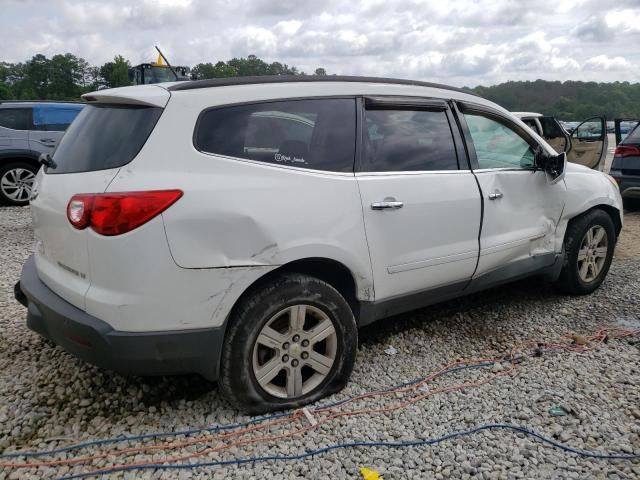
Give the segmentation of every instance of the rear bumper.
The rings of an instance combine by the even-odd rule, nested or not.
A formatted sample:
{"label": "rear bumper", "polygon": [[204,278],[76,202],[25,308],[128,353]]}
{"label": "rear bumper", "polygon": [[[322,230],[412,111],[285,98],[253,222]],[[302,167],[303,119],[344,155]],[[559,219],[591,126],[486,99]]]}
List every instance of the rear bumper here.
{"label": "rear bumper", "polygon": [[621,190],[621,194],[623,199],[640,199],[640,180],[639,180],[632,185],[624,185],[624,190]]}
{"label": "rear bumper", "polygon": [[640,175],[635,175],[623,174],[619,172],[613,172],[614,176],[618,182],[621,195],[623,199],[640,199]]}
{"label": "rear bumper", "polygon": [[177,331],[129,332],[115,330],[107,323],[79,309],[55,294],[38,277],[34,257],[30,256],[24,265],[19,283],[15,286],[15,298],[27,308],[27,327],[60,346],[73,355],[96,366],[129,375],[160,375],[197,373],[210,380],[216,380],[224,334],[224,326]]}

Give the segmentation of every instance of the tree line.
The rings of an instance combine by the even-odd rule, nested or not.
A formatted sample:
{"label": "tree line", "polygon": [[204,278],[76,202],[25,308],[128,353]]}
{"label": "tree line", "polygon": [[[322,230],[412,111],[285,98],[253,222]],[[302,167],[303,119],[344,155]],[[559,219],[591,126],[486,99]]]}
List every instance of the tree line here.
{"label": "tree line", "polygon": [[[50,59],[39,53],[27,61],[15,63],[0,61],[0,100],[77,100],[82,94],[102,88],[112,88],[129,85],[128,70],[131,66],[131,62],[120,55],[115,56],[113,60],[98,66],[92,66],[84,59],[70,53],[54,55]],[[267,63],[253,54],[245,58],[236,58],[226,61],[199,63],[191,69],[192,78],[201,79],[225,77],[265,75],[306,75],[296,67],[278,62]],[[326,75],[325,69],[317,68],[313,75]]]}
{"label": "tree line", "polygon": [[608,119],[621,118],[640,118],[640,83],[619,82],[603,83],[575,81],[551,81],[537,80],[535,81],[512,81],[488,87],[481,86],[471,89],[474,93],[499,104],[511,111],[523,111],[536,112],[554,116],[565,121],[579,121],[595,115],[605,115]]}
{"label": "tree line", "polygon": [[[512,81],[492,86],[478,86],[470,90],[481,96],[497,103],[512,111],[531,111],[555,116],[566,121],[578,121],[593,115],[604,115],[608,118],[624,117],[640,118],[640,84],[625,82],[602,83],[574,81],[537,81]],[[113,88],[129,84],[128,71],[131,62],[119,54],[113,60],[98,66],[92,66],[84,59],[70,53],[54,55],[50,59],[40,53],[23,62],[13,63],[0,61],[0,100],[76,100],[84,93],[103,88]],[[200,63],[191,68],[192,78],[197,79],[243,76],[273,75],[306,75],[296,67],[278,62],[269,63],[253,55],[243,58],[235,58],[225,61]],[[317,68],[312,75],[327,75],[325,68]]]}

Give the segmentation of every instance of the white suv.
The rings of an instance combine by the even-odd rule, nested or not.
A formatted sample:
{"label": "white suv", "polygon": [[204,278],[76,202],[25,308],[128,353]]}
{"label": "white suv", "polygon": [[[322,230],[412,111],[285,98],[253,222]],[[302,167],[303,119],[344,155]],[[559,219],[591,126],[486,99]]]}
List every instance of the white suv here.
{"label": "white suv", "polygon": [[357,328],[378,319],[531,275],[545,275],[569,293],[582,294],[595,290],[605,278],[622,224],[621,198],[615,182],[602,173],[569,163],[520,121],[499,106],[461,90],[422,82],[350,77],[267,77],[206,80],[105,90],[85,95],[86,107],[66,133],[48,165],[38,173],[31,203],[37,251],[25,264],[15,296],[28,307],[27,325],[77,356],[99,366],[130,374],[167,374],[194,372],[216,381],[232,405],[251,413],[299,406],[341,389],[348,381],[356,356]]}

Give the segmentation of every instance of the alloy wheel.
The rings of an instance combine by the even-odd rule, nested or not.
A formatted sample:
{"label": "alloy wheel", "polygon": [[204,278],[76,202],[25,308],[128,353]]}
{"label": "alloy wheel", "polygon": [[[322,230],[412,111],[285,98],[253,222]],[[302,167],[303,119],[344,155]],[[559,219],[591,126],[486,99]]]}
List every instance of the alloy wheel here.
{"label": "alloy wheel", "polygon": [[35,174],[27,169],[18,167],[7,171],[5,173],[0,180],[0,188],[4,196],[10,200],[17,202],[29,201],[32,191],[33,182],[35,178]]}
{"label": "alloy wheel", "polygon": [[608,249],[608,236],[606,230],[601,225],[596,225],[589,228],[582,239],[578,253],[578,272],[581,280],[587,283],[593,282],[598,276],[602,270],[606,261]]}
{"label": "alloy wheel", "polygon": [[257,336],[253,350],[252,364],[254,377],[260,386],[270,395],[281,398],[297,398],[309,393],[322,383],[330,372],[336,360],[338,339],[333,322],[328,315],[321,310],[310,305],[299,304],[282,309],[268,320]]}

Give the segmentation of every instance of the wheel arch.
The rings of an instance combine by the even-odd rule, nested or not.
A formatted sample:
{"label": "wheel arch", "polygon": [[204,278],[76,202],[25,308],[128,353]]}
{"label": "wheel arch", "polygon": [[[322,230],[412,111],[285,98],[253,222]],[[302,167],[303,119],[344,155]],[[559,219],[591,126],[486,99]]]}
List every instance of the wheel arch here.
{"label": "wheel arch", "polygon": [[309,257],[291,261],[280,266],[266,273],[249,285],[238,298],[231,309],[229,316],[231,316],[239,303],[256,289],[266,282],[275,277],[284,273],[297,273],[312,276],[326,282],[334,288],[345,298],[352,310],[357,320],[359,316],[360,306],[360,301],[357,295],[357,284],[355,275],[346,265],[334,259],[322,257]]}
{"label": "wheel arch", "polygon": [[[568,225],[580,218],[595,210],[601,210],[609,215],[614,225],[616,234],[616,240],[619,236],[622,228],[622,224],[621,213],[619,209],[609,204],[603,204],[605,203],[595,205],[586,210],[579,213],[568,220]],[[566,229],[564,235],[566,237]]]}
{"label": "wheel arch", "polygon": [[39,153],[28,150],[7,150],[0,152],[0,166],[6,165],[8,163],[14,162],[18,162],[22,161],[30,164],[39,169]]}

